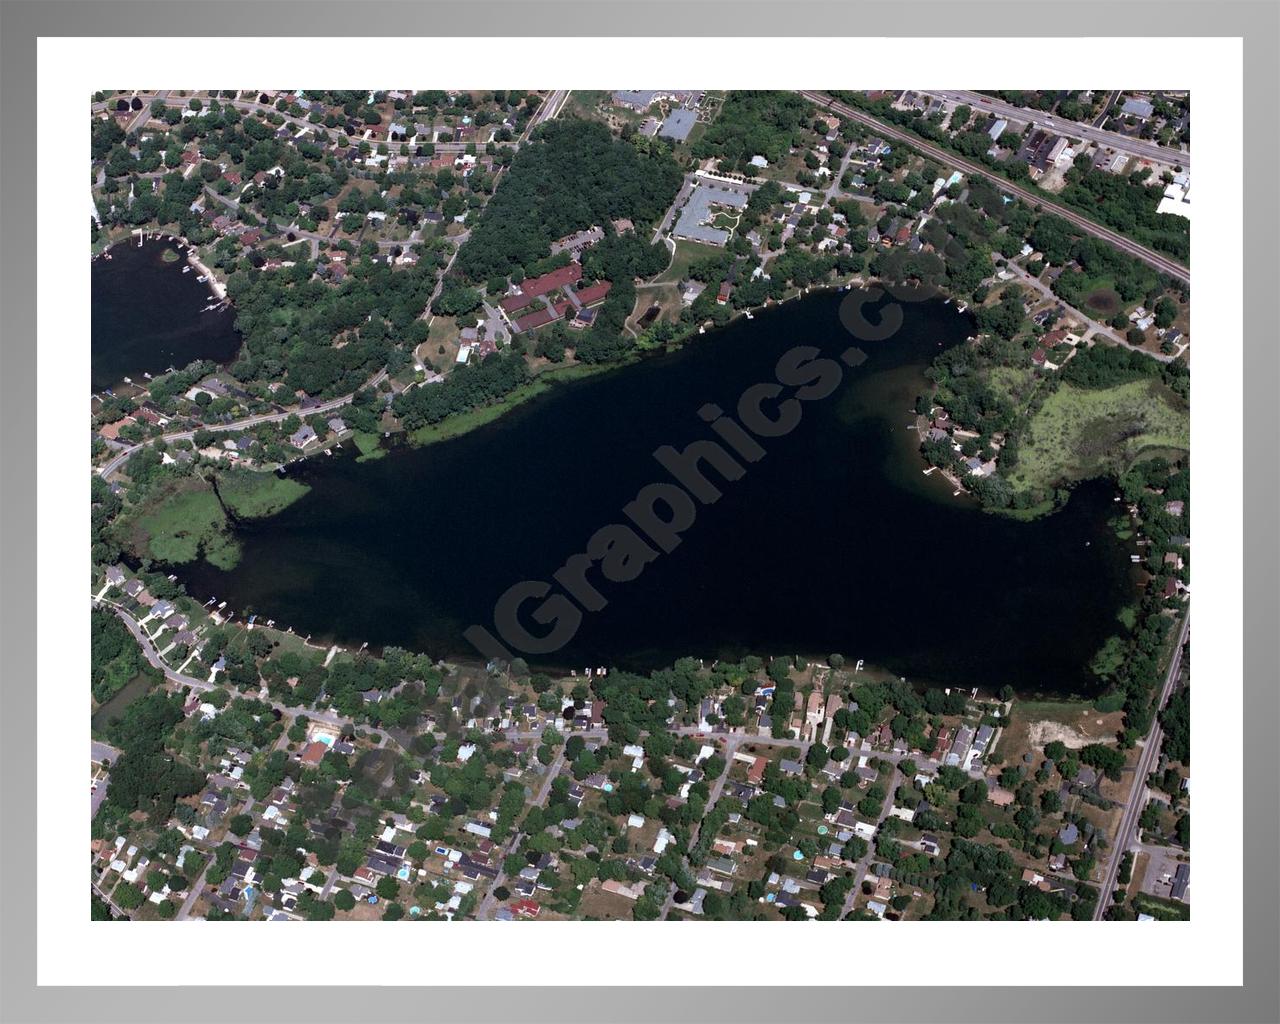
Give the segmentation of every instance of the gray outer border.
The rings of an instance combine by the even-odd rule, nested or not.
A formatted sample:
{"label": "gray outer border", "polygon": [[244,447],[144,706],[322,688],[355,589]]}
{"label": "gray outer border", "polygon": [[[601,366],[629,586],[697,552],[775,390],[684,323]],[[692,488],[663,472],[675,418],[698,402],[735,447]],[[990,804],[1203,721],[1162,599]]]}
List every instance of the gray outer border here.
{"label": "gray outer border", "polygon": [[1245,809],[1244,987],[1240,988],[931,988],[914,989],[813,987],[803,978],[804,990],[729,988],[502,989],[436,988],[406,989],[326,988],[320,1001],[288,988],[82,988],[35,988],[35,890],[17,881],[34,877],[35,802],[31,776],[35,730],[35,398],[35,39],[46,36],[192,35],[384,35],[487,35],[622,35],[660,31],[690,35],[966,36],[1142,35],[1243,37],[1245,57],[1245,332],[1245,488],[1245,737],[1248,751],[1273,750],[1278,714],[1275,625],[1279,621],[1276,511],[1280,477],[1274,399],[1279,378],[1274,330],[1277,207],[1274,97],[1280,94],[1280,7],[1271,2],[1161,3],[1115,0],[1097,4],[909,2],[836,5],[822,2],[649,4],[656,17],[637,23],[632,5],[570,3],[241,2],[151,4],[134,0],[42,3],[2,1],[3,36],[0,51],[0,93],[4,273],[0,277],[5,333],[0,353],[0,463],[3,467],[3,667],[0,793],[3,797],[3,934],[0,939],[4,1021],[60,1021],[283,1020],[337,1021],[362,1019],[371,1012],[384,1020],[768,1020],[1027,1021],[1036,1019],[1118,1021],[1276,1021],[1280,1016],[1277,976],[1277,777],[1268,760],[1252,762],[1243,780]]}

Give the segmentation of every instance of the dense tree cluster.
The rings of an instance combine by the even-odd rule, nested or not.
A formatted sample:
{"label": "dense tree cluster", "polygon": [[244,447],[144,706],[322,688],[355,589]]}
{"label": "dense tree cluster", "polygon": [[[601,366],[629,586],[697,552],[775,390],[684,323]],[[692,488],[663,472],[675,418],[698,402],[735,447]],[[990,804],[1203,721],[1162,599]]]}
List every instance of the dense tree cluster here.
{"label": "dense tree cluster", "polygon": [[565,117],[538,127],[534,140],[516,155],[501,187],[481,214],[457,257],[455,269],[472,282],[516,274],[549,254],[551,243],[561,237],[624,217],[643,225],[658,219],[670,204],[680,184],[680,169],[668,154],[643,155],[633,146],[614,138],[604,125]]}
{"label": "dense tree cluster", "polygon": [[135,639],[116,615],[107,609],[96,607],[91,612],[91,676],[93,698],[100,703],[107,701],[137,675],[141,674],[157,682],[162,674],[147,663]]}
{"label": "dense tree cluster", "polygon": [[753,156],[762,155],[772,164],[780,163],[794,146],[802,143],[812,115],[812,104],[796,93],[777,91],[732,91],[727,95],[720,112],[694,147],[694,155],[699,159],[718,157],[727,169],[746,173],[752,170],[750,162]]}
{"label": "dense tree cluster", "polygon": [[510,393],[530,378],[523,356],[513,352],[494,353],[484,360],[457,367],[443,382],[409,389],[396,397],[393,408],[408,431],[439,422],[449,415],[470,410],[497,400]]}
{"label": "dense tree cluster", "polygon": [[385,366],[393,349],[421,313],[434,286],[434,270],[424,263],[416,267],[391,269],[384,261],[363,260],[354,265],[344,284],[335,288],[311,278],[315,267],[304,259],[293,266],[274,270],[238,270],[227,279],[228,291],[236,306],[236,325],[246,341],[239,360],[231,369],[238,380],[284,380],[288,389],[326,396],[353,392],[378,369]]}
{"label": "dense tree cluster", "polygon": [[109,785],[103,807],[113,814],[125,814],[137,811],[145,812],[154,824],[168,820],[176,800],[199,792],[205,782],[205,774],[165,750],[165,745],[175,725],[183,719],[183,696],[156,690],[130,703],[119,719],[107,724],[107,738],[123,751],[111,769]]}

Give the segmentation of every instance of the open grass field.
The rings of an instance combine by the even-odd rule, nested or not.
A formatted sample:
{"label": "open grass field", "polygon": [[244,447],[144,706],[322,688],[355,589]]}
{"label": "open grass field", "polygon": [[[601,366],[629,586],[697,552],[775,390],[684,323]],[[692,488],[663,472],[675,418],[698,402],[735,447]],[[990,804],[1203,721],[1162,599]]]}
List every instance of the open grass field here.
{"label": "open grass field", "polygon": [[1087,390],[1065,384],[1049,397],[1034,418],[1021,445],[1018,463],[1008,477],[1015,490],[1049,489],[1059,484],[1124,470],[1144,454],[1187,452],[1190,440],[1188,405],[1158,381],[1140,380],[1105,389]]}
{"label": "open grass field", "polygon": [[356,461],[370,461],[383,457],[387,454],[386,450],[380,447],[381,439],[378,434],[358,431],[353,434],[352,440],[360,453]]}
{"label": "open grass field", "polygon": [[684,280],[692,263],[711,257],[721,257],[725,251],[717,246],[686,240],[680,240],[675,243],[675,250],[671,262],[665,271],[652,280],[656,283],[666,283],[677,284]]}

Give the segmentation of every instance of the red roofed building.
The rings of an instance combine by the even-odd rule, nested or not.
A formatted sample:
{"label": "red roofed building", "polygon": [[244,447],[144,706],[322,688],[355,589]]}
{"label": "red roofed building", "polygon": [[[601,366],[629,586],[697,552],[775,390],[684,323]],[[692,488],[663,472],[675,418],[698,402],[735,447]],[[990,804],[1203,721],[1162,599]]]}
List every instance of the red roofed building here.
{"label": "red roofed building", "polygon": [[579,263],[573,262],[567,266],[537,277],[525,280],[521,285],[518,292],[501,300],[499,304],[507,313],[515,312],[531,304],[535,298],[554,292],[568,285],[572,285],[581,278],[582,268]]}
{"label": "red roofed building", "polygon": [[510,909],[516,914],[522,917],[532,919],[538,917],[541,911],[540,905],[537,901],[530,899],[521,899],[510,904]]}
{"label": "red roofed building", "polygon": [[584,289],[577,290],[576,295],[581,305],[585,307],[600,302],[606,297],[612,286],[610,281],[599,281]]}
{"label": "red roofed building", "polygon": [[567,285],[573,284],[582,277],[582,267],[577,261],[566,266],[535,278],[525,280],[520,286],[520,291],[527,296],[534,297],[553,292]]}
{"label": "red roofed building", "polygon": [[514,329],[519,332],[535,329],[562,318],[572,306],[568,300],[562,300],[553,305],[551,310],[543,308],[516,320],[513,324]]}
{"label": "red roofed building", "polygon": [[525,308],[531,304],[532,299],[521,292],[500,299],[499,305],[506,312],[510,314]]}
{"label": "red roofed building", "polygon": [[757,756],[747,772],[747,781],[754,785],[758,785],[762,780],[768,762],[767,758],[763,757]]}
{"label": "red roofed building", "polygon": [[320,763],[328,749],[328,748],[323,742],[315,741],[307,745],[302,752],[300,756],[300,761],[305,764],[314,765]]}

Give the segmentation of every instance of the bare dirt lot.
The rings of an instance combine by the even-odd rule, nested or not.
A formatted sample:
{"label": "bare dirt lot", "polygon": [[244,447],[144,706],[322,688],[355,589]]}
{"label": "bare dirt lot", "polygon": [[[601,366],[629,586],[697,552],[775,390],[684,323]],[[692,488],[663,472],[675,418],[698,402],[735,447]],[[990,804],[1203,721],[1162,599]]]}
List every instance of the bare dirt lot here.
{"label": "bare dirt lot", "polygon": [[1047,742],[1060,741],[1069,748],[1078,749],[1090,743],[1112,741],[1121,727],[1123,716],[1122,712],[1100,713],[1088,702],[1051,702],[1017,701],[1012,708],[1012,719],[1000,743],[1000,749],[1009,763],[1016,763],[1025,753],[1042,750]]}

